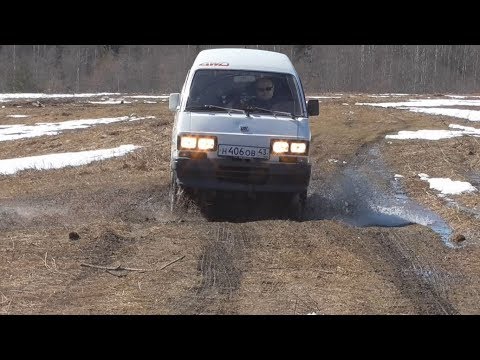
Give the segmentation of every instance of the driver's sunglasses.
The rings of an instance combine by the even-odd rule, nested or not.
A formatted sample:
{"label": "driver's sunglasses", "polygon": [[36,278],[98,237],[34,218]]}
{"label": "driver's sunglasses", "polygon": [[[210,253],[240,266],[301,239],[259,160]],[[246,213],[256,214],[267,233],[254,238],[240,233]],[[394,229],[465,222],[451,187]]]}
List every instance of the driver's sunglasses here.
{"label": "driver's sunglasses", "polygon": [[273,88],[273,86],[269,86],[271,87],[259,88],[257,88],[257,91],[262,92],[267,91],[271,91]]}

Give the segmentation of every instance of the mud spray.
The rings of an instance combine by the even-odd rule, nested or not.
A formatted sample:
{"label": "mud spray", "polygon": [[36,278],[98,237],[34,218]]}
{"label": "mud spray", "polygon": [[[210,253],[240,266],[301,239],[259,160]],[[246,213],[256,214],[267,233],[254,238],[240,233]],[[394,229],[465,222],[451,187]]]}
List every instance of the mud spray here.
{"label": "mud spray", "polygon": [[395,227],[419,224],[430,228],[439,235],[447,247],[457,247],[449,239],[453,231],[444,220],[435,213],[425,208],[408,197],[404,191],[401,182],[401,178],[395,178],[393,173],[389,172],[381,158],[378,143],[362,153],[353,163],[347,165],[328,181],[312,180],[310,190],[306,220],[329,219],[342,221],[352,226],[366,227],[368,226]]}

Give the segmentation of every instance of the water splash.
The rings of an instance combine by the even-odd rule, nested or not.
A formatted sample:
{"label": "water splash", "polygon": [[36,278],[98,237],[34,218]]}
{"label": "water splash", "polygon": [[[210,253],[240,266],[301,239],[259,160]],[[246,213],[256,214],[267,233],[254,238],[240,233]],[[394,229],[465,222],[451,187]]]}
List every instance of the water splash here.
{"label": "water splash", "polygon": [[400,177],[395,177],[393,173],[389,172],[382,159],[378,144],[369,149],[354,162],[348,165],[335,177],[334,181],[322,182],[314,179],[311,183],[311,195],[309,199],[309,205],[307,219],[330,219],[339,220],[353,226],[366,227],[370,226],[393,227],[405,226],[413,224],[418,224],[428,227],[438,234],[447,247],[457,247],[449,241],[453,231],[449,226],[440,216],[409,198],[403,189]]}

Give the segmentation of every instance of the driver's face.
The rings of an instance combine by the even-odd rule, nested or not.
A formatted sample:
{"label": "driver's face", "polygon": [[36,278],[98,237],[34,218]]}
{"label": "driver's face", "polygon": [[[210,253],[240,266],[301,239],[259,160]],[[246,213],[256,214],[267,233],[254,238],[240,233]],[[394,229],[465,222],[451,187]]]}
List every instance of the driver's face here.
{"label": "driver's face", "polygon": [[272,98],[274,90],[273,84],[270,80],[266,79],[262,80],[262,79],[257,82],[256,87],[257,96],[259,99],[264,101],[269,100]]}

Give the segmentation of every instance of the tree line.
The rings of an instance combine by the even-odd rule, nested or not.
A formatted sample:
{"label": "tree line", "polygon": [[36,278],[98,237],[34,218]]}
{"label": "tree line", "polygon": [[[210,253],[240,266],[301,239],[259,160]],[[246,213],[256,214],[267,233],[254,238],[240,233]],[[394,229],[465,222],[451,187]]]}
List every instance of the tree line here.
{"label": "tree line", "polygon": [[180,90],[187,72],[198,52],[205,49],[223,47],[241,47],[275,51],[288,55],[297,69],[307,92],[428,93],[479,93],[480,78],[479,45],[0,45],[0,92],[36,92],[59,93],[114,92],[166,93]]}

